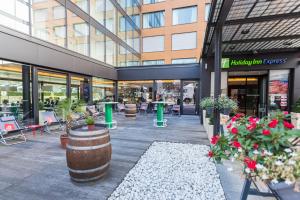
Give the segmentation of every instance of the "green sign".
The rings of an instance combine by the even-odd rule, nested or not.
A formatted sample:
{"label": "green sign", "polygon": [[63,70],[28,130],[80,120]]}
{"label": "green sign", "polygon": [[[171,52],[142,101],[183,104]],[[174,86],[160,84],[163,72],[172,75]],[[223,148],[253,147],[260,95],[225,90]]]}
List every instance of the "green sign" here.
{"label": "green sign", "polygon": [[222,58],[222,67],[223,69],[227,69],[233,67],[243,66],[247,66],[252,67],[250,66],[265,65],[275,65],[282,64],[286,63],[287,59],[288,58],[268,59],[262,58],[244,59],[238,59]]}

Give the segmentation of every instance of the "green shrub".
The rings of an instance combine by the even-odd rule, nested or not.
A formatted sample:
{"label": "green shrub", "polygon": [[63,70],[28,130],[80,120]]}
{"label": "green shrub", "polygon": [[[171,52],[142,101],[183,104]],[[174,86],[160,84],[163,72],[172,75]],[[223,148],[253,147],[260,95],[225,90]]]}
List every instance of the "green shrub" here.
{"label": "green shrub", "polygon": [[95,124],[95,120],[94,119],[92,116],[88,116],[85,120],[86,124],[89,125],[94,125]]}
{"label": "green shrub", "polygon": [[200,103],[201,108],[205,109],[209,107],[214,107],[215,106],[214,99],[210,97],[205,97],[207,98],[203,98]]}
{"label": "green shrub", "polygon": [[300,98],[299,98],[294,105],[292,109],[292,111],[296,113],[300,113]]}

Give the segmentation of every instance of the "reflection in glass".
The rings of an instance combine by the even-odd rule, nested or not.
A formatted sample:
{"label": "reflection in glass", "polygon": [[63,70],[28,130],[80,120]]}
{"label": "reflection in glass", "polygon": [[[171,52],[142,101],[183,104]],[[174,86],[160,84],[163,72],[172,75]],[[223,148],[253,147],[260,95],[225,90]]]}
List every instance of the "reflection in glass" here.
{"label": "reflection in glass", "polygon": [[0,3],[0,24],[7,27],[20,31],[24,33],[29,34],[29,8],[28,4],[25,3],[27,2],[12,0],[1,0]]}
{"label": "reflection in glass", "polygon": [[105,11],[106,17],[106,21],[105,25],[107,29],[111,31],[111,32],[116,34],[116,19],[117,11],[113,4],[109,1],[111,0],[106,0],[106,13]]}
{"label": "reflection in glass", "polygon": [[165,19],[164,21],[165,12],[163,11],[157,11],[159,12],[155,12],[147,13],[143,14],[143,28],[156,28],[164,26],[164,23]]}
{"label": "reflection in glass", "polygon": [[92,26],[91,27],[91,36],[90,40],[91,46],[91,57],[103,62],[105,61],[105,35],[101,32]]}
{"label": "reflection in glass", "polygon": [[88,0],[70,0],[74,3],[83,10],[83,11],[88,12]]}
{"label": "reflection in glass", "polygon": [[103,25],[104,25],[104,21],[105,5],[105,0],[90,0],[90,15],[100,23]]}
{"label": "reflection in glass", "polygon": [[107,101],[108,100],[113,101],[115,100],[114,93],[114,81],[113,81],[106,79],[99,78],[93,77],[92,81],[93,89],[93,101],[94,103]]}
{"label": "reflection in glass", "polygon": [[197,18],[197,6],[192,6],[194,7],[189,7],[174,9],[173,12],[173,25],[182,24],[184,24],[196,22]]}
{"label": "reflection in glass", "polygon": [[65,9],[62,5],[57,2],[53,0],[49,0],[49,1],[42,3],[33,3],[32,6],[32,34],[36,37],[58,45],[64,47],[65,47],[66,41],[66,36],[65,13]]}
{"label": "reflection in glass", "polygon": [[158,80],[156,81],[157,87],[156,96],[156,100],[161,100],[175,104],[180,104],[180,80]]}
{"label": "reflection in glass", "polygon": [[116,65],[116,60],[117,56],[116,52],[117,46],[116,42],[112,40],[108,37],[106,37],[106,63],[114,66]]}
{"label": "reflection in glass", "polygon": [[67,16],[68,30],[68,48],[79,53],[86,55],[88,55],[88,50],[89,44],[88,46],[89,31],[89,27],[87,23],[82,19],[70,11],[68,9],[67,13],[68,17]]}

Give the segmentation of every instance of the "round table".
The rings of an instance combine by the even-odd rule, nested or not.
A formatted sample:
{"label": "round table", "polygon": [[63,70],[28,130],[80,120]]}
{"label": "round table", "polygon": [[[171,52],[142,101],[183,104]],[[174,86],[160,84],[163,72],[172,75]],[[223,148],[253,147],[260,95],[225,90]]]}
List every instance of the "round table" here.
{"label": "round table", "polygon": [[99,104],[104,104],[105,108],[105,119],[104,123],[108,126],[106,127],[110,129],[115,129],[117,124],[117,122],[113,120],[113,116],[112,107],[113,104],[117,104],[119,102],[102,102]]}
{"label": "round table", "polygon": [[167,125],[167,121],[168,120],[164,119],[164,105],[168,103],[169,102],[158,101],[156,101],[151,103],[156,104],[157,104],[157,116],[155,120],[154,118],[154,126],[157,127],[166,127]]}

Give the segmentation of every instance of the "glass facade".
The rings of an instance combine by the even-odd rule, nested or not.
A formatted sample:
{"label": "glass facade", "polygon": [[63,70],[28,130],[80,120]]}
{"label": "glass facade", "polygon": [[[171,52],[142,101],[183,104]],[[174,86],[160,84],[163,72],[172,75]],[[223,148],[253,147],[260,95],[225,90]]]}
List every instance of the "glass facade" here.
{"label": "glass facade", "polygon": [[195,58],[183,58],[179,59],[172,59],[172,64],[183,64],[196,63],[197,61],[197,59]]}
{"label": "glass facade", "polygon": [[[22,32],[51,43],[63,47],[106,63],[113,66],[118,66],[121,62],[123,66],[127,66],[127,61],[122,56],[118,56],[117,50],[123,48],[130,52],[131,55],[139,55],[140,49],[140,1],[136,0],[120,0],[116,1],[121,5],[121,8],[115,6],[111,0],[70,0],[74,5],[66,8],[64,3],[62,4],[55,0],[4,0],[0,2],[0,25]],[[80,12],[73,6],[76,6],[84,12]],[[121,39],[124,43],[120,42],[117,38]],[[135,58],[130,58],[127,60],[135,60]],[[90,17],[95,20],[89,20]],[[120,61],[116,60],[120,57]]]}
{"label": "glass facade", "polygon": [[156,94],[156,98],[157,100],[161,100],[175,104],[180,104],[180,99],[181,85],[180,80],[157,80],[156,83],[156,87],[157,89]]}
{"label": "glass facade", "polygon": [[164,60],[144,60],[143,63],[144,66],[149,65],[163,65],[164,64]]}
{"label": "glass facade", "polygon": [[92,81],[93,89],[93,101],[94,103],[103,102],[109,100],[114,101],[115,99],[114,91],[115,89],[115,82],[111,80],[99,78],[93,77]]}

